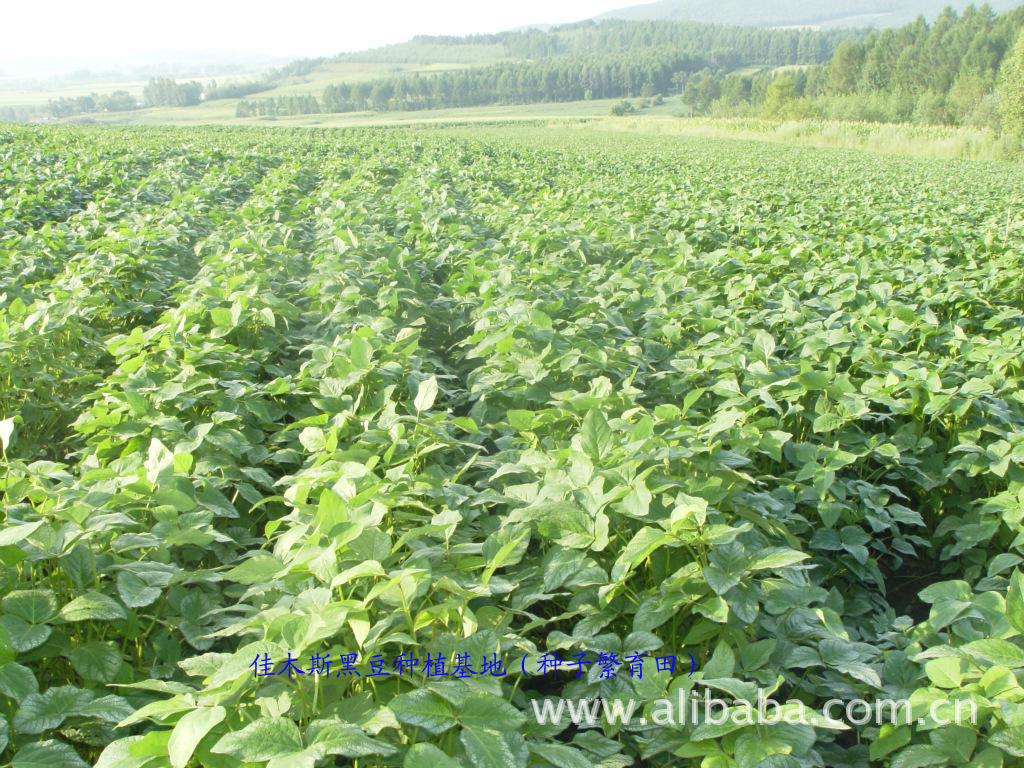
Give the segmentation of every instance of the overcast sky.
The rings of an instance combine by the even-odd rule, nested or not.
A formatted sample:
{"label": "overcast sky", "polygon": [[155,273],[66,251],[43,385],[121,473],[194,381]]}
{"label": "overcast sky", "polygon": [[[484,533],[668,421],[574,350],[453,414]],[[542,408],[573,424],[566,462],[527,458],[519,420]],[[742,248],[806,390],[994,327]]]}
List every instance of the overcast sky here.
{"label": "overcast sky", "polygon": [[561,23],[581,20],[601,12],[634,4],[635,0],[514,0],[510,3],[487,0],[201,0],[0,0],[0,60],[28,57],[54,57],[105,59],[157,50],[190,50],[219,49],[282,56],[322,56],[404,41],[417,34],[464,34],[499,31],[534,23]]}

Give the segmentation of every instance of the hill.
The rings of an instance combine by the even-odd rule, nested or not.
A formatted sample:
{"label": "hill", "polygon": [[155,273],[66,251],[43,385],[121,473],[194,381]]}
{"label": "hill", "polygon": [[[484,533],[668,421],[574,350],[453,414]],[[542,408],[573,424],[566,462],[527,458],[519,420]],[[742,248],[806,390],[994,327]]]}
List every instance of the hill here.
{"label": "hill", "polygon": [[[631,6],[594,16],[597,21],[613,19],[632,21],[692,21],[719,24],[765,27],[805,26],[818,28],[875,27],[895,27],[911,22],[921,15],[931,22],[948,6],[960,12],[968,6],[967,1],[933,0],[838,0],[825,4],[812,0],[693,0],[661,0],[657,2]],[[1020,3],[1013,0],[995,0],[987,4],[997,13],[1017,7]]]}

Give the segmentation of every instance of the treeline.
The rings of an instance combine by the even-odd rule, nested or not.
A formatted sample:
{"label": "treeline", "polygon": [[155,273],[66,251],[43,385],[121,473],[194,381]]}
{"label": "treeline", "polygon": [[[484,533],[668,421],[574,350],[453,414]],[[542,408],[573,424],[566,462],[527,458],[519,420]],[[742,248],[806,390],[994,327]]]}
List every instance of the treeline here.
{"label": "treeline", "polygon": [[143,99],[147,106],[164,106],[181,107],[199,105],[204,90],[203,85],[196,80],[181,83],[169,78],[152,78],[144,88]]}
{"label": "treeline", "polygon": [[128,91],[119,90],[108,94],[92,94],[73,98],[65,97],[49,101],[46,110],[48,116],[59,118],[67,117],[85,113],[127,111],[137,109],[137,100]]}
{"label": "treeline", "polygon": [[707,65],[705,60],[669,51],[654,50],[630,55],[576,57],[544,60],[531,64],[508,63],[422,76],[391,77],[356,83],[331,85],[325,88],[322,97],[323,108],[327,112],[411,110],[447,108],[644,96],[672,92],[680,74],[698,70]]}
{"label": "treeline", "polygon": [[341,56],[336,60],[381,63],[423,63],[440,61],[464,63],[468,59],[481,63],[501,60],[533,60],[573,54],[606,53],[627,49],[670,48],[694,56],[708,56],[713,50],[728,51],[749,63],[767,63],[771,60],[785,60],[789,63],[812,63],[826,60],[840,40],[864,37],[864,31],[848,30],[785,30],[662,21],[633,22],[609,20],[598,23],[588,20],[576,24],[564,25],[545,31],[534,29],[464,37],[444,36],[417,36],[408,42]]}
{"label": "treeline", "polygon": [[220,86],[213,80],[205,88],[197,81],[179,83],[169,78],[155,78],[150,80],[144,91],[144,99],[148,106],[194,106],[203,101],[210,101],[223,99],[241,99],[254,94],[270,90],[284,82],[306,76],[326,60],[322,57],[296,60],[280,68],[270,70],[258,80],[241,81]]}
{"label": "treeline", "polygon": [[[606,21],[567,35],[574,44],[574,52],[598,51],[607,52],[657,48],[668,48],[691,56],[713,59],[724,56],[731,58],[738,67],[753,64],[772,64],[778,66],[790,64],[807,64],[827,61],[841,41],[863,39],[867,33],[863,30],[842,29],[822,31],[806,29],[770,29],[750,27],[713,25],[690,22],[640,22]],[[565,32],[556,32],[555,37],[564,36]]]}
{"label": "treeline", "polygon": [[[389,77],[360,83],[327,86],[318,105],[325,112],[407,110],[681,94],[688,113],[721,116],[763,116],[782,119],[813,118],[999,127],[1000,115],[997,89],[1000,67],[1024,25],[1024,6],[997,16],[987,4],[968,7],[960,17],[948,8],[930,26],[923,18],[899,28],[864,33],[824,34],[806,31],[750,29],[664,22],[602,24],[593,28],[548,35],[564,47],[572,37],[587,40],[593,54],[568,53],[534,62],[507,62],[426,76]],[[737,72],[759,63],[761,72]],[[429,39],[433,45],[457,40]],[[542,40],[544,32],[525,36]]]}
{"label": "treeline", "polygon": [[210,101],[222,99],[240,99],[258,93],[266,91],[275,87],[274,83],[265,80],[243,81],[232,83],[225,85],[220,85],[214,80],[206,86],[203,96],[203,101]]}
{"label": "treeline", "polygon": [[697,111],[719,116],[760,115],[772,118],[820,117],[828,119],[999,127],[998,85],[1000,68],[1024,26],[1024,6],[997,16],[987,4],[977,8],[970,5],[960,17],[949,8],[930,26],[921,19],[900,28],[877,31],[860,41],[843,41],[828,64],[786,72],[766,72],[754,75],[708,71],[686,85],[683,99]]}
{"label": "treeline", "polygon": [[311,95],[293,95],[289,96],[282,96],[276,99],[262,99],[254,101],[240,101],[236,107],[236,117],[242,118],[251,117],[266,117],[308,114],[316,114],[324,111],[316,97]]}
{"label": "treeline", "polygon": [[46,104],[12,106],[0,108],[0,122],[28,122],[33,120],[65,118],[102,112],[116,112],[133,110],[139,108],[137,98],[124,90],[117,90],[106,94],[93,93],[76,97],[64,97],[49,100]]}
{"label": "treeline", "polygon": [[783,66],[827,61],[838,43],[863,37],[865,33],[848,31],[826,32],[717,27],[690,23],[662,22],[627,23],[613,22],[551,34],[514,33],[534,41],[548,39],[555,48],[585,39],[587,53],[565,53],[529,62],[504,62],[424,76],[395,75],[352,84],[342,83],[326,86],[319,103],[324,112],[414,110],[631,97],[680,92],[690,75],[705,69],[725,72],[753,63]]}
{"label": "treeline", "polygon": [[467,36],[440,36],[420,35],[407,42],[389,45],[374,49],[337,56],[335,61],[389,64],[425,64],[441,61],[449,63],[488,63],[512,59],[538,59],[569,52],[573,49],[568,37],[573,27],[559,27],[559,33],[544,32],[536,29],[492,34],[479,34]]}
{"label": "treeline", "polygon": [[298,78],[303,77],[309,74],[321,64],[327,60],[324,57],[306,58],[293,61],[280,68],[269,71],[264,79],[274,82],[286,80],[290,78]]}

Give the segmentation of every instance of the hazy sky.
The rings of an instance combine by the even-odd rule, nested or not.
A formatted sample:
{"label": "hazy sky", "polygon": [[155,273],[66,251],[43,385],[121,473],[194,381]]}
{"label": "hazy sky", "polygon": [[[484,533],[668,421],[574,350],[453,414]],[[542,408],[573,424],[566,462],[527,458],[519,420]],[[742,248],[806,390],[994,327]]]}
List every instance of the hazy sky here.
{"label": "hazy sky", "polygon": [[636,0],[515,0],[508,2],[485,0],[201,0],[0,0],[0,60],[28,57],[110,58],[156,50],[192,50],[215,49],[263,53],[278,56],[320,56],[404,41],[417,34],[463,34],[500,31],[533,23],[555,23],[576,21],[601,12],[633,4]]}

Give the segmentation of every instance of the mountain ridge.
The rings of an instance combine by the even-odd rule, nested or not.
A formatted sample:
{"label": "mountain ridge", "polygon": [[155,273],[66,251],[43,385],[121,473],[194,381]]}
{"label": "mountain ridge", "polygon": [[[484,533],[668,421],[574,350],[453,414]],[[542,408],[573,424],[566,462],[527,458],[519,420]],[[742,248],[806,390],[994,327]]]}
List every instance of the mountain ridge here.
{"label": "mountain ridge", "polygon": [[[685,21],[761,27],[811,27],[823,29],[854,27],[895,27],[911,22],[921,14],[930,23],[948,6],[960,13],[971,3],[964,0],[885,0],[870,2],[862,0],[835,0],[826,6],[814,0],[714,0],[660,0],[653,2],[625,7],[593,16],[594,21],[616,20],[637,21]],[[1014,0],[994,0],[988,4],[997,14],[1021,5]]]}

